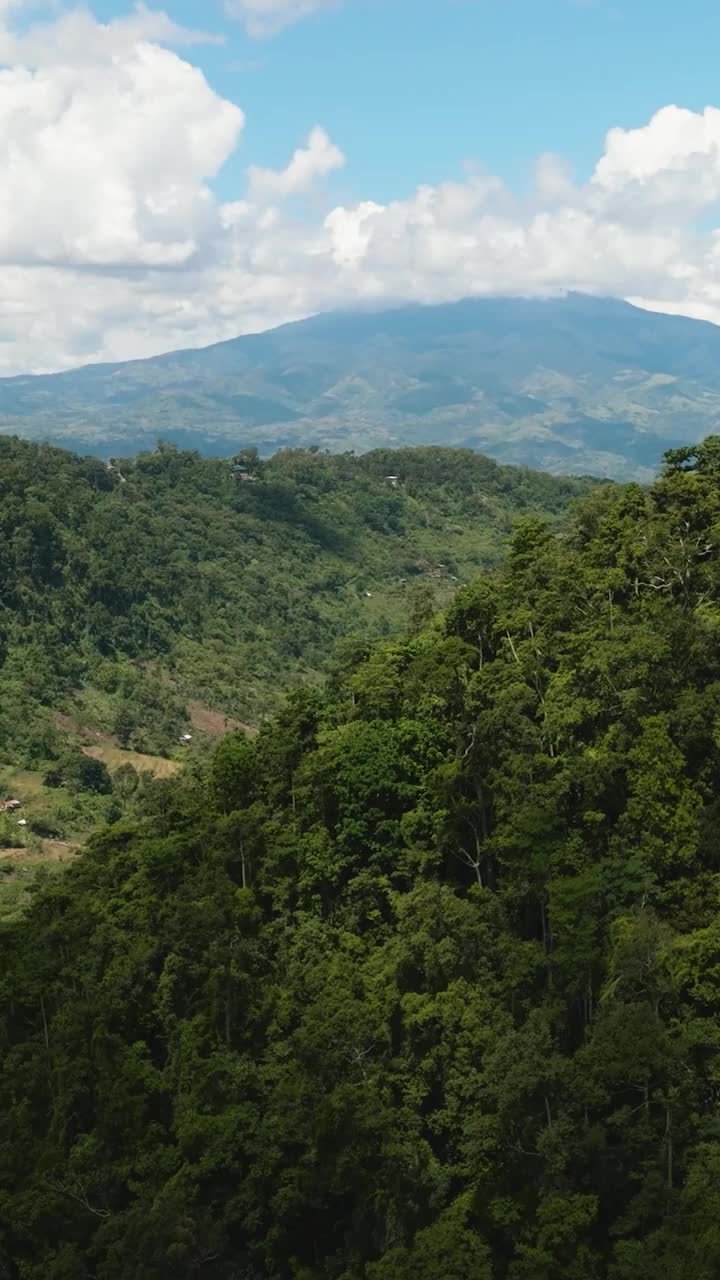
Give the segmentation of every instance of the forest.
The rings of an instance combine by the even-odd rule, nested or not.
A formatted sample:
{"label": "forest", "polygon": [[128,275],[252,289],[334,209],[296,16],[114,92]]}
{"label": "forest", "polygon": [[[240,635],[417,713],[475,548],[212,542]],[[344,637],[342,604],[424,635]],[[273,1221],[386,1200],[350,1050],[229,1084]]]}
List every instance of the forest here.
{"label": "forest", "polygon": [[0,436],[0,800],[20,801],[18,813],[0,813],[0,920],[19,913],[39,867],[60,869],[96,826],[131,814],[143,802],[144,776],[169,776],[195,755],[204,755],[224,730],[243,725],[250,732],[279,706],[289,688],[320,685],[338,643],[405,634],[451,598],[459,583],[499,560],[517,514],[534,510],[559,520],[570,503],[594,482],[560,479],[497,464],[472,452],[435,448],[332,457],[316,449],[287,450],[261,461],[253,449],[240,449],[233,459],[208,459],[161,442],[153,452],[107,464],[48,447]]}
{"label": "forest", "polygon": [[[253,741],[235,732],[177,776],[147,785],[141,807],[101,830],[62,876],[38,883],[25,916],[0,927],[0,1274],[11,1280],[177,1280],[638,1280],[717,1280],[720,1260],[720,436],[669,454],[655,485],[599,486],[559,526],[530,513],[517,520],[505,560],[461,587],[445,607],[390,638],[361,636],[336,648],[325,682],[294,689]],[[154,466],[195,466],[161,456]]]}
{"label": "forest", "polygon": [[49,719],[50,709],[75,715],[137,750],[168,754],[188,724],[187,700],[197,699],[222,713],[255,724],[277,707],[289,687],[320,681],[337,639],[355,633],[370,638],[397,633],[414,613],[426,614],[449,599],[458,583],[497,561],[517,514],[531,510],[556,516],[597,481],[556,478],[522,468],[504,467],[470,451],[433,448],[331,456],[315,450],[285,450],[262,462],[251,449],[240,453],[237,464],[164,445],[137,458],[104,462],[0,435],[0,756],[30,768],[43,767],[63,746]]}

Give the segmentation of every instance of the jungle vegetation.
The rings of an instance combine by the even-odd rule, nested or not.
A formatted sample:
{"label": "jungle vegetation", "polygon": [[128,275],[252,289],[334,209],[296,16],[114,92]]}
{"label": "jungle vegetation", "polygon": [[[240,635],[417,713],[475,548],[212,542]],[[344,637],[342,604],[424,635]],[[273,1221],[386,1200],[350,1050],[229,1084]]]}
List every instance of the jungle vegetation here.
{"label": "jungle vegetation", "polygon": [[385,641],[361,638],[337,649],[327,684],[296,689],[253,741],[230,733],[210,758],[148,788],[136,815],[102,829],[66,874],[38,887],[26,916],[0,930],[0,1271],[11,1280],[177,1280],[638,1280],[715,1280],[720,1271],[720,437],[673,453],[654,487],[606,487],[588,495],[564,528],[529,515],[517,524],[505,563],[462,587],[444,613]]}

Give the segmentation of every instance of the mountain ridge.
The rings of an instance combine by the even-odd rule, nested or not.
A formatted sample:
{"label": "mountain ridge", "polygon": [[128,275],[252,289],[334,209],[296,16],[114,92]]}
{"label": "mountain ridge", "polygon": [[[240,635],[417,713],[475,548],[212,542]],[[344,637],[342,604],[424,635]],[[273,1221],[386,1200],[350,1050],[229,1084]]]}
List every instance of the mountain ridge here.
{"label": "mountain ridge", "polygon": [[123,363],[104,363],[58,373],[0,378],[0,429],[105,457],[144,450],[159,437],[212,455],[227,455],[235,445],[255,445],[263,455],[287,446],[314,445],[335,452],[442,443],[481,450],[504,462],[519,462],[553,471],[649,479],[664,448],[698,439],[713,429],[720,414],[720,329],[704,321],[646,311],[616,299],[569,294],[560,299],[480,298],[435,305],[407,304],[383,310],[329,312],[258,333]]}

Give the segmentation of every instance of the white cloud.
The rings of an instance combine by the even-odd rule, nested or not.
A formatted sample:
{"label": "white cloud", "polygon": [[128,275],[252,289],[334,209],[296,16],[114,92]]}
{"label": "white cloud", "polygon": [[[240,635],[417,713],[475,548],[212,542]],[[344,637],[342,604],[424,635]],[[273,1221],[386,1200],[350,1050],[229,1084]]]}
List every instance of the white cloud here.
{"label": "white cloud", "polygon": [[[104,23],[97,21],[86,8],[59,9],[54,0],[39,4],[32,0],[0,0],[0,65],[48,66],[68,62],[74,66],[110,59],[132,50],[139,41],[153,41],[174,47],[221,42],[221,38],[187,28],[177,23],[162,10],[151,9],[139,0],[128,15]],[[10,19],[22,8],[45,10],[45,18],[19,31],[11,25]]]}
{"label": "white cloud", "polygon": [[0,34],[0,161],[0,263],[88,267],[164,266],[185,263],[201,252],[221,222],[207,184],[235,148],[243,123],[242,111],[215,95],[198,69],[158,42],[192,38],[164,16],[139,7],[129,19],[102,25],[85,12],[71,13],[16,37],[6,26]]}
{"label": "white cloud", "polygon": [[[720,194],[720,110],[710,106],[700,114],[671,104],[658,111],[647,126],[631,130],[612,128],[607,135],[605,153],[597,165],[593,180],[597,186],[610,191],[624,190],[636,183],[651,187],[655,198],[658,190],[651,186],[659,181],[667,183],[678,177],[700,169],[705,180],[702,197]],[[698,198],[698,192],[685,192],[686,198]]]}
{"label": "white cloud", "polygon": [[[67,367],[93,359],[121,359],[220,339],[355,301],[446,300],[474,293],[543,294],[574,289],[629,297],[645,306],[720,320],[720,110],[694,113],[672,105],[662,109],[642,129],[611,129],[591,180],[579,185],[560,156],[539,157],[530,194],[519,199],[496,177],[469,171],[465,180],[420,187],[404,199],[382,204],[371,197],[337,205],[323,195],[326,176],[345,162],[342,152],[321,127],[315,128],[280,171],[253,166],[236,198],[220,203],[212,182],[239,144],[244,123],[241,109],[216,94],[180,47],[202,38],[145,6],[105,25],[82,9],[18,30],[4,0],[0,2],[0,372]],[[297,214],[293,204],[299,193],[306,198]]]}
{"label": "white cloud", "polygon": [[275,34],[281,29],[318,12],[335,8],[339,0],[225,0],[225,8],[228,15],[244,22],[248,34],[254,37],[263,37]]}
{"label": "white cloud", "polygon": [[263,201],[278,199],[308,191],[317,179],[345,165],[345,157],[338,147],[333,143],[324,129],[316,126],[309,135],[306,147],[296,149],[287,167],[281,171],[251,166],[248,171],[250,197],[254,200]]}

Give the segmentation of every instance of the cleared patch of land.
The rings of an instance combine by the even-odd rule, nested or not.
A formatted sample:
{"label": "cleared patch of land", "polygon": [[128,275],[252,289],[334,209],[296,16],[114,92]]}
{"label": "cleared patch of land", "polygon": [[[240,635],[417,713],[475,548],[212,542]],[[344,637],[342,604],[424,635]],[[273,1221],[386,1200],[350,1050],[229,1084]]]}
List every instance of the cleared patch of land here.
{"label": "cleared patch of land", "polygon": [[125,765],[129,765],[139,773],[146,772],[152,773],[155,778],[168,778],[173,776],[180,770],[181,766],[178,762],[162,757],[126,750],[109,743],[95,746],[83,746],[81,749],[86,756],[102,761],[110,771],[114,771]]}
{"label": "cleared patch of land", "polygon": [[1,779],[8,794],[20,799],[25,804],[37,800],[45,793],[41,773],[27,770],[17,770],[7,769]]}
{"label": "cleared patch of land", "polygon": [[84,739],[88,738],[106,744],[117,745],[117,739],[112,735],[82,723],[75,718],[63,713],[56,711],[51,714],[55,727],[65,734],[79,737]]}
{"label": "cleared patch of land", "polygon": [[8,923],[22,916],[30,901],[30,892],[39,874],[58,874],[79,852],[80,846],[74,842],[33,838],[31,846],[15,847],[0,847],[0,923]]}
{"label": "cleared patch of land", "polygon": [[20,866],[30,866],[50,862],[59,862],[66,861],[74,857],[81,848],[79,843],[59,840],[41,839],[38,848],[24,847],[16,847],[0,848],[0,860],[4,861],[9,860]]}
{"label": "cleared patch of land", "polygon": [[256,735],[258,731],[256,727],[225,715],[224,713],[212,709],[197,701],[191,701],[188,705],[188,710],[193,729],[213,737],[219,737],[229,732],[240,731],[251,737]]}

